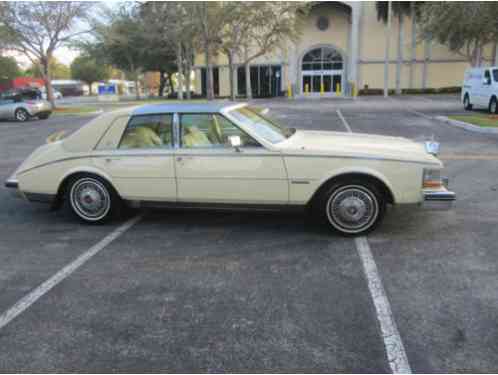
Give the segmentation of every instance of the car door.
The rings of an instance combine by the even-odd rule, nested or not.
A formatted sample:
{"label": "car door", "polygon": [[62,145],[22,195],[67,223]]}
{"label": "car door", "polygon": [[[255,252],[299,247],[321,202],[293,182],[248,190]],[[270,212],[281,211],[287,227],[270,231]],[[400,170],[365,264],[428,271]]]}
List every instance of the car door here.
{"label": "car door", "polygon": [[490,97],[491,99],[492,87],[492,80],[491,73],[489,69],[485,69],[483,73],[483,78],[481,83],[480,96],[480,104],[485,107],[489,106]]}
{"label": "car door", "polygon": [[124,124],[127,118],[116,119],[100,142],[93,159],[95,165],[111,176],[113,183],[123,198],[131,200],[158,201],[176,201],[176,184],[174,166],[173,127],[173,114],[154,114],[133,116]]}
{"label": "car door", "polygon": [[[210,113],[203,114],[199,113],[191,114],[180,114],[180,144],[176,154],[175,162],[178,188],[178,201],[191,202],[235,204],[288,204],[288,186],[287,175],[283,158],[279,152],[267,150],[230,121],[221,115]],[[229,141],[229,136],[238,136],[241,140],[241,146],[237,148],[232,147]]]}

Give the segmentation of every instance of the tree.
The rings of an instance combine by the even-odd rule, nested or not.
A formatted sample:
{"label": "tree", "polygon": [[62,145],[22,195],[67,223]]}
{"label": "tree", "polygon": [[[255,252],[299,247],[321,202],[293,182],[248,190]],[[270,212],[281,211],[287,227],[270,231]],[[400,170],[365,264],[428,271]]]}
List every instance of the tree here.
{"label": "tree", "polygon": [[493,61],[494,56],[484,56],[484,47],[492,43],[494,44],[498,38],[498,2],[427,2],[422,5],[421,10],[421,15],[419,21],[422,32],[431,36],[440,43],[447,46],[451,51],[465,57],[472,66],[480,66],[483,61]]}
{"label": "tree", "polygon": [[0,56],[0,82],[4,83],[12,80],[21,74],[21,70],[14,57],[6,56]]}
{"label": "tree", "polygon": [[104,21],[99,22],[95,21],[93,34],[94,40],[89,42],[81,42],[78,46],[87,54],[94,57],[98,62],[103,63],[105,62],[125,72],[130,79],[134,81],[137,100],[140,99],[139,84],[139,76],[142,70],[141,66],[144,55],[144,51],[143,47],[145,43],[144,37],[143,26],[140,20],[138,7],[134,4],[122,3],[119,7],[108,11]]}
{"label": "tree", "polygon": [[160,71],[160,96],[166,82],[166,73],[171,86],[173,85],[172,77],[176,70],[179,83],[177,87],[179,100],[183,98],[183,88],[182,79],[185,75],[187,91],[186,96],[190,100],[190,75],[195,50],[194,41],[196,30],[189,9],[190,5],[179,2],[147,2],[141,5],[140,14],[143,26],[145,44],[143,64],[145,70]]}
{"label": "tree", "polygon": [[[376,4],[377,16],[378,20],[382,20],[387,25],[388,29],[390,27],[389,12],[389,8],[391,5],[392,12],[398,19],[397,61],[396,64],[396,94],[401,94],[401,73],[403,61],[404,35],[404,19],[405,15],[410,15],[412,10],[412,2],[394,1],[395,2],[382,1],[378,1]],[[386,32],[386,51],[389,50],[390,32]],[[388,52],[386,53],[386,63],[388,67],[390,57]],[[411,48],[414,48],[413,44]]]}
{"label": "tree", "polygon": [[252,92],[250,74],[250,63],[259,57],[285,45],[287,41],[297,41],[301,34],[302,24],[304,16],[308,10],[308,6],[298,2],[249,2],[246,7],[248,20],[251,26],[241,43],[241,48],[240,57],[245,68],[246,82],[246,94],[248,99],[252,99]]}
{"label": "tree", "polygon": [[4,47],[18,52],[27,57],[34,64],[38,61],[42,67],[42,77],[45,82],[48,99],[55,108],[55,105],[51,83],[52,73],[50,65],[55,50],[66,43],[72,38],[89,30],[81,30],[81,24],[86,22],[95,3],[89,2],[61,2],[32,1],[34,2],[0,2],[0,24],[2,24],[2,39]]}
{"label": "tree", "polygon": [[110,68],[107,65],[99,63],[96,59],[91,56],[87,55],[80,55],[74,59],[71,65],[71,77],[82,81],[86,83],[89,87],[89,92],[92,96],[92,85],[93,83],[109,79],[111,72]]}
{"label": "tree", "polygon": [[[61,63],[53,56],[49,63],[51,74],[51,79],[69,79],[71,75],[70,72],[70,68],[66,65]],[[34,77],[43,77],[43,68],[39,62],[35,62],[25,71],[26,75]]]}

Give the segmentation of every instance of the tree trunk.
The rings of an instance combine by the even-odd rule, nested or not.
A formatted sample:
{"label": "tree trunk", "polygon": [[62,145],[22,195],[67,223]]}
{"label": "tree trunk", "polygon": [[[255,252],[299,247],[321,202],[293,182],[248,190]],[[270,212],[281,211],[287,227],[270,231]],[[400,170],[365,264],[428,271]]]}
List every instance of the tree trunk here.
{"label": "tree trunk", "polygon": [[431,36],[426,36],[424,40],[424,59],[422,75],[422,88],[425,89],[427,88],[428,80],[428,72],[429,62],[431,58],[431,47],[432,41],[430,37]]}
{"label": "tree trunk", "polygon": [[93,92],[92,94],[92,86],[93,82],[87,82],[87,83],[89,86],[89,96],[92,96]]}
{"label": "tree trunk", "polygon": [[139,82],[138,79],[138,72],[135,72],[134,75],[134,82],[135,86],[136,100],[140,100]]}
{"label": "tree trunk", "polygon": [[191,80],[192,62],[191,53],[188,51],[186,51],[186,56],[187,54],[186,61],[185,73],[186,89],[186,96],[187,100],[191,100]]}
{"label": "tree trunk", "polygon": [[236,99],[234,83],[234,64],[233,62],[234,58],[232,50],[230,50],[227,55],[228,57],[229,73],[230,93],[230,98],[233,102]]}
{"label": "tree trunk", "polygon": [[43,78],[45,82],[45,87],[47,95],[47,100],[51,103],[52,107],[52,108],[56,108],[55,103],[53,92],[53,88],[51,82],[51,72],[50,65],[51,55],[49,54],[48,53],[46,57],[41,59],[40,62],[42,66],[43,74]]}
{"label": "tree trunk", "polygon": [[178,69],[177,78],[177,97],[179,100],[183,100],[183,58],[182,45],[180,41],[178,41],[177,44],[177,71]]}
{"label": "tree trunk", "polygon": [[163,97],[163,94],[166,82],[165,76],[165,72],[164,70],[160,70],[159,73],[160,73],[160,77],[159,90],[158,95],[159,97]]}
{"label": "tree trunk", "polygon": [[396,75],[396,94],[400,95],[402,91],[401,88],[401,77],[403,60],[404,32],[404,15],[400,12],[398,16],[398,41],[397,52]]}
{"label": "tree trunk", "polygon": [[206,78],[206,96],[207,100],[214,100],[213,79],[211,63],[211,56],[208,42],[206,41],[205,40],[204,47],[205,60]]}
{"label": "tree trunk", "polygon": [[388,18],[386,27],[385,38],[385,52],[384,75],[384,97],[388,97],[389,91],[389,70],[390,48],[390,36],[391,30],[392,8],[392,3],[390,0],[388,3]]}
{"label": "tree trunk", "polygon": [[410,5],[411,7],[410,11],[411,11],[411,49],[411,57],[409,77],[409,86],[412,90],[414,87],[415,72],[416,64],[416,51],[417,41],[416,24],[416,20],[415,3],[413,0]]}
{"label": "tree trunk", "polygon": [[249,63],[245,63],[244,68],[245,68],[246,84],[246,96],[247,100],[251,100],[253,98],[252,95],[252,90],[250,72],[250,67]]}
{"label": "tree trunk", "polygon": [[245,74],[246,86],[246,96],[247,100],[251,100],[252,98],[252,90],[250,72],[250,67],[248,59],[248,48],[246,47],[244,51],[244,56],[245,60],[244,65]]}
{"label": "tree trunk", "polygon": [[492,66],[496,66],[498,63],[498,41],[495,41],[493,45],[492,54]]}

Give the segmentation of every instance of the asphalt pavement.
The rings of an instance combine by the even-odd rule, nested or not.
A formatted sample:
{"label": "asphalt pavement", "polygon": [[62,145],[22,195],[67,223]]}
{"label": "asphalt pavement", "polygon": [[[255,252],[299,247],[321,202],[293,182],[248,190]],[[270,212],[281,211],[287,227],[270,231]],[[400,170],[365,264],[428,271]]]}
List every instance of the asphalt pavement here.
{"label": "asphalt pavement", "polygon": [[[0,187],[0,317],[33,291],[44,291],[36,300],[0,329],[0,372],[9,372],[335,372],[392,372],[377,308],[355,239],[340,237],[314,225],[306,216],[295,214],[188,212],[155,210],[136,213],[141,220],[124,231],[118,231],[126,220],[102,226],[83,225],[65,211],[51,212],[42,204],[30,204],[10,197],[7,190]],[[300,128],[346,131],[339,110],[352,131],[422,139],[434,136],[442,145],[442,155],[451,186],[459,199],[451,211],[425,211],[411,207],[390,209],[384,222],[367,240],[412,372],[496,372],[498,368],[498,297],[498,231],[498,136],[476,134],[433,120],[436,115],[463,111],[455,95],[382,98],[375,97],[352,100],[257,100],[256,104],[269,107],[271,116],[286,125]],[[75,116],[23,123],[0,122],[0,179],[4,180],[35,147],[45,142],[47,135],[58,130],[74,131],[92,118]],[[92,248],[98,252],[48,290],[38,287]],[[109,242],[103,241],[112,233],[119,233]]]}

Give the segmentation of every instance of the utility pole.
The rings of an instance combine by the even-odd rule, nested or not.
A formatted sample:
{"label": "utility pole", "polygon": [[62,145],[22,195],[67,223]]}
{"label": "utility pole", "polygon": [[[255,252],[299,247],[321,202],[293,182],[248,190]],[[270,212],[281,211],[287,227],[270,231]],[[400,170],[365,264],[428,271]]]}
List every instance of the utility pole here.
{"label": "utility pole", "polygon": [[392,3],[390,0],[388,3],[388,19],[386,29],[386,39],[385,53],[384,76],[384,97],[388,97],[389,85],[389,70],[390,48],[390,37],[391,33],[392,13]]}

